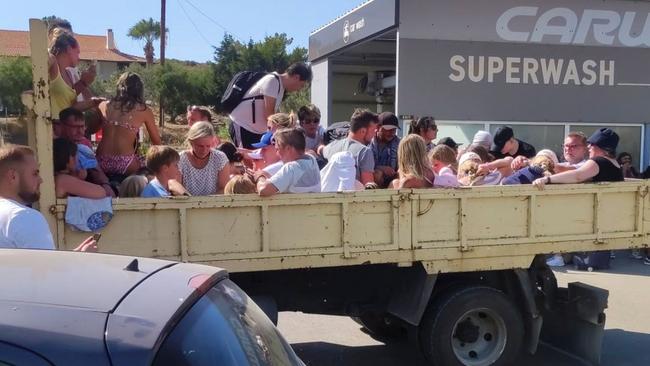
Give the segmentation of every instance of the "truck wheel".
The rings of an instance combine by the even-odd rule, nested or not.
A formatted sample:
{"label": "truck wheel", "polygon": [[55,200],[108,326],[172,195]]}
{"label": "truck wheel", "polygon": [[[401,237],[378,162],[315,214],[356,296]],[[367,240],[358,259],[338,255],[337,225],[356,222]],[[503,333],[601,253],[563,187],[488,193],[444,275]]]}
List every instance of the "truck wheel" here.
{"label": "truck wheel", "polygon": [[418,330],[420,345],[426,359],[434,365],[438,366],[459,365],[469,366],[512,365],[519,354],[524,336],[523,320],[519,310],[502,291],[488,287],[477,286],[462,288],[448,293],[431,303],[424,314]]}
{"label": "truck wheel", "polygon": [[386,339],[396,339],[401,338],[407,334],[404,329],[396,323],[396,319],[389,315],[384,313],[368,312],[364,312],[358,317],[353,317],[351,318],[361,325],[373,335]]}

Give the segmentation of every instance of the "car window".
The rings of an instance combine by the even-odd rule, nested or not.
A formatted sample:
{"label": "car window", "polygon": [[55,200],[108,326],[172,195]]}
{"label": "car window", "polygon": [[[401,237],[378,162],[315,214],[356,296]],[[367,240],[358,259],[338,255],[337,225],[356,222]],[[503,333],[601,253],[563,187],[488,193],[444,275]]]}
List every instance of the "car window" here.
{"label": "car window", "polygon": [[229,280],[224,280],[208,291],[185,315],[163,343],[154,362],[153,366],[165,366],[169,365],[188,366],[218,365],[222,366],[239,365],[302,365],[293,351],[261,309],[240,289]]}

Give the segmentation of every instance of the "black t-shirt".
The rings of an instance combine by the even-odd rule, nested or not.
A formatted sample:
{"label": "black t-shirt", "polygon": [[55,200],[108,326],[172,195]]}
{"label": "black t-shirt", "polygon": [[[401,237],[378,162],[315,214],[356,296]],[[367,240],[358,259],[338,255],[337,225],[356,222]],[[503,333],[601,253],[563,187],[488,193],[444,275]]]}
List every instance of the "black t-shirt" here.
{"label": "black t-shirt", "polygon": [[599,169],[599,173],[592,178],[592,182],[611,182],[624,181],[624,177],[621,168],[615,165],[608,159],[604,157],[597,157],[590,159],[598,165]]}
{"label": "black t-shirt", "polygon": [[519,143],[519,147],[517,151],[514,155],[507,154],[503,154],[499,151],[489,151],[496,159],[501,159],[507,156],[517,157],[518,156],[524,156],[527,158],[532,158],[536,156],[536,149],[531,145],[523,141],[516,139]]}

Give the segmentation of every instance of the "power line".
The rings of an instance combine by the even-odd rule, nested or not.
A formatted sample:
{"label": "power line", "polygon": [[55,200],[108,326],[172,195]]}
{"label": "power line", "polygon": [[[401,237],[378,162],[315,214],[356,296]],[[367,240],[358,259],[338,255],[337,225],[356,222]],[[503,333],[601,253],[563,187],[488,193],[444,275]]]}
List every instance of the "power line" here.
{"label": "power line", "polygon": [[241,37],[240,37],[236,34],[232,32],[222,25],[217,21],[208,15],[191,2],[189,0],[185,0],[188,4],[194,8],[194,9],[220,28],[225,32],[232,35],[240,41],[240,42],[245,43],[245,41],[243,41]]}
{"label": "power line", "polygon": [[209,46],[214,47],[215,47],[205,36],[200,30],[199,28],[192,19],[187,12],[180,0],[177,0],[177,2],[181,8],[183,12],[187,18],[201,37]]}

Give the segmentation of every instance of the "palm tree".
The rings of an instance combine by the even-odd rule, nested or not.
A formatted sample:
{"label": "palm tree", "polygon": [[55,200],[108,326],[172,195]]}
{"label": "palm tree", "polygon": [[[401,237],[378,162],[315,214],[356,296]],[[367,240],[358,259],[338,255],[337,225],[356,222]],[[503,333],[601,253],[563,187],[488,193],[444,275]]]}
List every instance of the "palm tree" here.
{"label": "palm tree", "polygon": [[160,22],[154,21],[151,17],[148,20],[144,19],[141,20],[129,29],[128,36],[137,40],[145,40],[144,52],[147,66],[152,65],[154,60],[154,48],[153,43],[161,37],[161,29]]}

